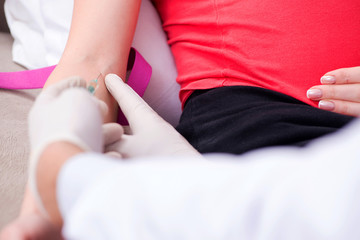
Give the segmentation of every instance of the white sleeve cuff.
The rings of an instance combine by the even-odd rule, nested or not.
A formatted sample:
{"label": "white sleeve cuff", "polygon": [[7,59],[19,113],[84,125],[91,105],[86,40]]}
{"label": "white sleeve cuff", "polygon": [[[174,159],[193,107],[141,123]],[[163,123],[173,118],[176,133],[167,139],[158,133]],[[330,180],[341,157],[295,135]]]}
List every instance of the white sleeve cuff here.
{"label": "white sleeve cuff", "polygon": [[61,215],[65,218],[67,214],[72,208],[76,203],[78,198],[81,196],[82,192],[92,185],[99,177],[115,166],[120,159],[115,159],[98,154],[92,153],[85,153],[83,154],[79,154],[73,157],[66,162],[61,169],[58,176],[57,181],[57,189],[56,191],[58,204]]}

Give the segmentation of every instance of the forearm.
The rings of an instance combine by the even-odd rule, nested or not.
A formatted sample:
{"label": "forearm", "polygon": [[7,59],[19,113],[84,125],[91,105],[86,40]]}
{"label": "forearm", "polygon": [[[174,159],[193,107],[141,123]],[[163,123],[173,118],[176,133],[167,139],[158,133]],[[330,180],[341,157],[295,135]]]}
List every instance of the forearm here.
{"label": "forearm", "polygon": [[116,73],[125,79],[128,55],[136,25],[139,8],[140,4],[140,0],[133,0],[129,1],[121,0],[106,0],[102,1],[90,0],[85,1],[75,0],[72,22],[68,40],[63,54],[58,65],[50,76],[45,86],[46,87],[63,79],[75,75],[80,76],[89,81],[98,77],[101,72],[102,77],[99,82],[99,87],[96,93],[97,97],[105,101],[109,106],[110,112],[104,121],[114,121],[116,116],[116,105],[112,98],[107,91],[102,78],[109,73]]}
{"label": "forearm", "polygon": [[75,155],[84,152],[78,147],[70,143],[66,142],[58,142],[51,144],[45,149],[40,158],[38,164],[36,176],[37,181],[37,187],[40,198],[45,209],[51,220],[54,225],[60,227],[62,224],[62,218],[57,204],[56,195],[56,184],[58,175],[63,165],[67,160]]}

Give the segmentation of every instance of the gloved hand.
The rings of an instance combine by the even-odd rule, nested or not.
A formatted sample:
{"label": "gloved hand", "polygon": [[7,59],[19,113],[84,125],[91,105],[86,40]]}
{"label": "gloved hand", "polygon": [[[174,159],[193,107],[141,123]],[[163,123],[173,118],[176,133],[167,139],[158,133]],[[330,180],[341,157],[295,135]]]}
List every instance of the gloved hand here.
{"label": "gloved hand", "polygon": [[[29,114],[29,119],[28,119],[31,150],[29,176],[30,188],[38,198],[35,178],[37,163],[40,156],[47,146],[53,142],[64,141],[72,143],[85,151],[103,152],[104,143],[104,135],[102,126],[103,118],[107,111],[107,107],[105,103],[95,98],[85,89],[86,85],[85,81],[77,77],[73,77],[51,86],[43,91],[36,100]],[[110,142],[116,140],[109,130],[107,136],[107,141]]]}
{"label": "gloved hand", "polygon": [[109,156],[118,158],[122,158],[122,156],[119,152],[111,150],[110,148],[107,148],[107,146],[110,146],[120,140],[123,134],[124,134],[124,130],[122,126],[117,123],[112,123],[114,122],[110,123],[107,123],[102,126],[104,139],[104,154],[108,155]]}
{"label": "gloved hand", "polygon": [[121,78],[114,74],[108,74],[105,79],[106,86],[109,91],[117,101],[122,111],[130,124],[131,134],[123,134],[121,139],[107,147],[106,151],[115,151],[120,153],[125,158],[129,158],[142,156],[159,155],[200,155],[186,140],[183,136],[178,133],[173,127],[159,116],[142,98],[138,96],[136,92],[126,84],[125,84]]}

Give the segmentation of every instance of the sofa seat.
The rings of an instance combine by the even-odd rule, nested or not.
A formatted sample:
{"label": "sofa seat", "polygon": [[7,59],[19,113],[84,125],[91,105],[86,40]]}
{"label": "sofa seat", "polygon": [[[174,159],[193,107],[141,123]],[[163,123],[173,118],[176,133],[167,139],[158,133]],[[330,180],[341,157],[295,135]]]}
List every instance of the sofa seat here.
{"label": "sofa seat", "polygon": [[[29,145],[27,131],[27,116],[36,96],[40,93],[40,89],[30,90],[12,90],[0,89],[0,214],[0,229],[7,223],[13,219],[18,215],[24,192],[27,175],[27,161],[29,153]],[[13,40],[9,33],[0,32],[0,72],[19,71],[24,70],[24,68],[12,62],[11,53],[11,49]]]}

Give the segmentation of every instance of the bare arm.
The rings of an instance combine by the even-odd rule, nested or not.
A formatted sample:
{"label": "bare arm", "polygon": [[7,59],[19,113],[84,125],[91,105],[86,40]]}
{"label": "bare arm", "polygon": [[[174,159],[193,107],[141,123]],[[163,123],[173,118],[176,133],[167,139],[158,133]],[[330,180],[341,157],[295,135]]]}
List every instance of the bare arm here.
{"label": "bare arm", "polygon": [[[75,0],[72,22],[68,41],[63,54],[58,65],[49,78],[45,86],[46,87],[67,77],[74,75],[80,76],[88,81],[97,77],[100,73],[104,76],[109,73],[115,73],[125,79],[126,69],[128,56],[136,25],[140,4],[140,0],[105,0],[101,1],[93,0]],[[105,121],[112,121],[116,120],[116,105],[114,100],[108,93],[103,83],[103,79],[100,79],[100,86],[96,93],[97,97],[103,100],[108,104],[110,111]]]}
{"label": "bare arm", "polygon": [[78,147],[70,143],[66,142],[57,142],[48,146],[43,153],[39,160],[37,175],[38,189],[40,197],[47,212],[50,218],[52,223],[57,227],[61,228],[62,224],[62,218],[59,211],[56,198],[56,184],[57,178],[61,168],[66,161],[71,157],[84,151]]}

